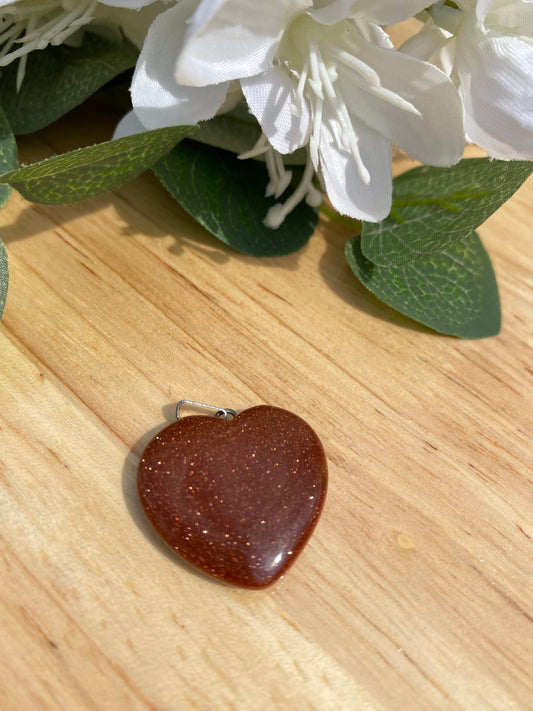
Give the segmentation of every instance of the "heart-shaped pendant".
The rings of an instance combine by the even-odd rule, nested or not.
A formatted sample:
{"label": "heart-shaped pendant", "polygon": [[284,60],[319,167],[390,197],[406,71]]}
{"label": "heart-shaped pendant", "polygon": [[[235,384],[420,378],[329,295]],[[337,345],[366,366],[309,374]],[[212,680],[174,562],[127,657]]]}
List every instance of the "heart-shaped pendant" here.
{"label": "heart-shaped pendant", "polygon": [[323,448],[316,434],[306,422],[289,411],[269,406],[257,406],[244,411],[229,420],[226,416],[233,411],[220,410],[216,413],[225,417],[186,416],[167,426],[149,442],[140,459],[137,483],[141,505],[154,529],[173,550],[195,567],[224,582],[245,588],[260,589],[271,584],[283,575],[303,548],[316,524],[323,506],[327,487],[327,465]]}

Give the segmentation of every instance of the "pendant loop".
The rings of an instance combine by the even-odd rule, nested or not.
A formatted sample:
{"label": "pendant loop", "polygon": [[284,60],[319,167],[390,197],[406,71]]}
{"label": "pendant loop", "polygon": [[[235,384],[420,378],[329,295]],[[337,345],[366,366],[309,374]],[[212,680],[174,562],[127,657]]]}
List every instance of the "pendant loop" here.
{"label": "pendant loop", "polygon": [[223,408],[210,405],[189,400],[181,400],[177,403],[176,410],[176,419],[182,419],[181,411],[184,406],[187,406],[199,409],[205,409],[215,413],[214,416],[218,418],[222,418],[226,421],[234,419],[237,415],[236,411],[229,408]]}

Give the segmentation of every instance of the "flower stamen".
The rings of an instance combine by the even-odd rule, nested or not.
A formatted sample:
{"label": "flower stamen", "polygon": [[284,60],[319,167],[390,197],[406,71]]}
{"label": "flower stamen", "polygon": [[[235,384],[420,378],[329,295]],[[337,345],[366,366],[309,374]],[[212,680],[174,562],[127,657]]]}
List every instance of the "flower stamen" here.
{"label": "flower stamen", "polygon": [[[76,5],[72,10],[66,11],[60,0],[54,0],[53,2],[20,6],[16,3],[3,8],[4,16],[0,22],[0,42],[4,43],[0,55],[0,66],[6,66],[15,60],[20,59],[17,75],[17,91],[19,90],[24,77],[27,59],[27,55],[34,50],[44,49],[48,44],[59,45],[83,26],[92,21],[94,11],[98,4],[97,0],[84,0]],[[17,49],[12,49],[15,44],[20,45]]]}
{"label": "flower stamen", "polygon": [[348,52],[347,51],[330,44],[325,47],[328,55],[358,74],[366,81],[369,86],[380,87],[381,83],[378,73],[366,63]]}
{"label": "flower stamen", "polygon": [[328,100],[335,114],[341,129],[341,132],[338,138],[342,146],[350,152],[356,163],[358,171],[362,181],[366,184],[370,184],[370,174],[361,157],[358,145],[358,139],[356,134],[345,103],[341,95],[335,88],[332,81],[330,73],[323,60],[319,49],[316,43],[310,43],[310,49],[317,58],[317,65],[320,79]]}
{"label": "flower stamen", "polygon": [[291,104],[290,109],[292,114],[298,117],[302,115],[305,100],[304,97],[304,90],[309,71],[309,61],[307,58],[300,74],[296,91],[296,101]]}
{"label": "flower stamen", "polygon": [[421,116],[420,112],[412,103],[405,99],[395,92],[382,86],[381,81],[377,72],[363,61],[346,51],[329,44],[324,48],[329,56],[335,59],[357,75],[357,78],[353,78],[354,83],[357,83],[360,87],[397,108],[416,115]]}
{"label": "flower stamen", "polygon": [[264,155],[269,178],[269,182],[265,192],[266,197],[274,196],[276,199],[282,195],[289,185],[292,179],[292,172],[285,169],[281,155],[272,148],[264,134],[262,134],[252,149],[237,156],[240,160]]}
{"label": "flower stamen", "polygon": [[373,88],[375,87],[368,87],[368,91],[382,99],[395,107],[418,116],[421,116],[421,112],[410,102],[405,99],[395,92],[394,92],[383,87]]}
{"label": "flower stamen", "polygon": [[316,42],[309,42],[309,61],[311,74],[311,78],[307,82],[318,99],[323,100],[324,98],[320,76],[319,61],[323,62]]}
{"label": "flower stamen", "polygon": [[263,223],[268,227],[275,229],[281,225],[289,213],[305,198],[308,204],[312,206],[318,206],[323,198],[320,191],[316,189],[312,182],[315,170],[310,154],[309,153],[302,178],[296,189],[288,199],[283,203],[277,203],[269,209]]}

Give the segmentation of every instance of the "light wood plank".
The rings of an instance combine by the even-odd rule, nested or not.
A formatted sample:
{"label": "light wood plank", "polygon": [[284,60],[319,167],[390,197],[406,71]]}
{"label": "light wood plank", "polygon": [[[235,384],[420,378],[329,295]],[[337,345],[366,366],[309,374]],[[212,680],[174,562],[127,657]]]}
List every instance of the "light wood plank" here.
{"label": "light wood plank", "polygon": [[[32,206],[15,196],[0,214],[0,228],[11,262],[10,292],[0,331],[2,386],[0,397],[1,621],[0,707],[4,710],[41,709],[273,710],[468,711],[529,710],[533,696],[532,493],[531,473],[533,261],[530,250],[533,186],[531,180],[480,230],[499,278],[504,312],[503,334],[491,340],[465,342],[432,334],[381,305],[354,280],[342,256],[348,230],[324,219],[306,249],[287,258],[260,260],[244,257],[217,243],[181,211],[148,173],[117,192],[71,206]],[[161,545],[147,527],[136,502],[134,476],[140,450],[154,431],[171,418],[175,402],[183,396],[241,409],[261,402],[286,407],[308,420],[322,437],[330,465],[330,489],[323,517],[307,548],[282,582],[261,594],[226,588],[191,571]],[[100,141],[112,127],[104,106],[96,104],[21,142],[24,161],[73,147],[79,134]],[[395,170],[403,170],[410,162],[398,159]]]}

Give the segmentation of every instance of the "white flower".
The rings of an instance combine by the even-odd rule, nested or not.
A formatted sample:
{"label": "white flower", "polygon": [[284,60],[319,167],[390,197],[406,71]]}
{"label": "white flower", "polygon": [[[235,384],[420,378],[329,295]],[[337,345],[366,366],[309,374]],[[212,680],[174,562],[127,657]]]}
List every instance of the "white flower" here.
{"label": "white flower", "polygon": [[[125,12],[126,8],[130,10],[137,10],[144,6],[152,4],[154,0],[84,0],[0,0],[0,67],[5,66],[16,60],[20,60],[17,77],[17,87],[20,88],[25,72],[27,56],[31,51],[43,49],[50,44],[59,45],[65,42],[75,43],[81,30],[95,20],[102,23],[112,21],[112,12],[118,28],[123,18],[126,34],[131,34],[134,39],[138,37],[139,33],[134,26],[129,12]],[[145,32],[156,14],[152,14],[144,26]],[[124,9],[112,11],[107,6]],[[122,18],[117,14],[122,12]]]}
{"label": "white flower", "polygon": [[533,0],[456,0],[456,7],[449,6],[440,1],[431,9],[431,16],[420,33],[406,43],[401,49],[411,55],[438,62],[449,74],[458,87],[464,105],[466,134],[470,140],[486,150],[489,156],[505,160],[523,159],[533,160]]}
{"label": "white flower", "polygon": [[[146,129],[211,119],[220,109],[233,82],[239,81],[251,112],[255,115],[266,138],[255,150],[288,154],[307,145],[309,157],[302,182],[294,195],[269,211],[266,223],[276,227],[299,200],[305,197],[316,205],[317,193],[311,182],[316,170],[334,207],[343,214],[366,220],[380,220],[390,212],[392,141],[422,162],[449,166],[461,158],[464,141],[461,103],[452,82],[436,67],[395,51],[389,37],[380,26],[402,20],[425,7],[424,0],[269,0],[268,4],[245,0],[183,0],[157,17],[147,36],[132,83],[132,99],[135,112]],[[271,192],[278,194],[288,181],[281,162],[270,156]]]}

